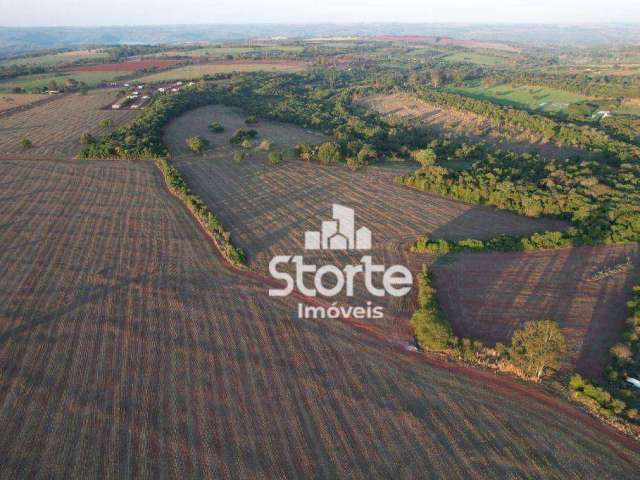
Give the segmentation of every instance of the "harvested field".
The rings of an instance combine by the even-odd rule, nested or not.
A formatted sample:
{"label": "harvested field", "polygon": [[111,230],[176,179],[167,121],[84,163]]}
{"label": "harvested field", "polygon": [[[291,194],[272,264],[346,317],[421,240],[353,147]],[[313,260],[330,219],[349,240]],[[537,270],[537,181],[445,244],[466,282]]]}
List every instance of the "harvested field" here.
{"label": "harvested field", "polygon": [[403,355],[338,323],[292,320],[290,302],[268,299],[263,284],[223,269],[217,256],[184,208],[164,190],[160,174],[149,162],[54,162],[4,161],[0,170],[0,271],[0,459],[0,478],[346,478],[417,478],[426,474],[434,478],[633,478],[640,466],[637,444],[614,437],[610,430],[570,408],[566,412],[521,395],[422,362],[418,356]]}
{"label": "harvested field", "polygon": [[113,71],[120,72],[133,72],[150,68],[165,68],[173,66],[181,62],[177,60],[159,59],[146,59],[142,60],[138,60],[112,63],[97,64],[71,67],[67,68],[66,71],[73,72],[109,72]]}
{"label": "harvested field", "polygon": [[[251,151],[247,159],[239,163],[232,160],[232,149],[228,142],[235,128],[242,125],[243,117],[224,107],[216,106],[195,110],[174,121],[168,128],[166,141],[187,181],[232,231],[234,241],[246,251],[253,268],[266,273],[270,260],[276,255],[295,255],[304,253],[304,231],[319,229],[321,220],[331,219],[331,203],[338,203],[355,209],[358,224],[372,229],[374,249],[371,253],[375,261],[389,265],[399,263],[411,265],[416,271],[419,267],[414,256],[407,258],[406,248],[418,234],[429,233],[439,238],[460,239],[470,237],[489,238],[501,233],[528,234],[539,230],[561,228],[565,225],[560,222],[524,218],[488,207],[472,206],[395,185],[392,179],[403,171],[398,168],[370,167],[360,172],[354,172],[342,167],[327,167],[294,160],[275,167],[264,162],[265,154]],[[387,298],[380,302],[386,307],[387,315],[378,322],[392,335],[408,337],[408,317],[414,308],[411,297]],[[271,138],[280,146],[302,142],[310,134],[297,127],[261,121],[256,128],[263,138]],[[358,263],[361,255],[326,251],[305,253],[305,258],[318,264],[333,263]],[[197,134],[207,137],[215,147],[202,157],[186,153],[185,138]],[[231,127],[223,134],[208,134],[205,127],[216,119]],[[355,301],[362,305],[371,299],[362,283],[356,283]]]}
{"label": "harvested field", "polygon": [[[457,335],[482,339],[487,342],[508,341],[514,330],[528,320],[552,319],[558,321],[566,337],[568,354],[565,365],[591,377],[598,376],[607,362],[609,348],[619,341],[627,314],[626,303],[629,299],[631,286],[640,283],[640,246],[616,246],[588,247],[529,253],[489,254],[461,254],[452,262],[439,262],[433,267],[441,303]],[[631,267],[601,278],[596,273],[624,264],[628,256],[631,260]]]}
{"label": "harvested field", "polygon": [[17,108],[22,107],[43,99],[50,98],[46,95],[34,94],[2,94],[0,97],[0,113]]}
{"label": "harvested field", "polygon": [[[116,126],[134,118],[136,111],[122,111],[100,110],[103,106],[112,102],[117,92],[113,90],[96,90],[84,95],[76,94],[60,96],[51,101],[0,119],[0,157],[37,157],[66,158],[76,155],[80,148],[80,135],[85,132],[97,136],[103,133],[99,125],[100,120],[112,119]],[[20,143],[25,138],[32,140],[33,147],[25,150]]]}
{"label": "harvested field", "polygon": [[308,64],[302,61],[288,60],[222,60],[211,63],[191,65],[145,76],[139,79],[140,82],[158,82],[180,80],[194,80],[202,78],[205,75],[212,75],[220,73],[249,72],[265,71],[272,72],[295,72],[304,70]]}
{"label": "harvested field", "polygon": [[485,141],[496,146],[518,152],[524,152],[537,151],[544,155],[556,158],[564,158],[574,155],[579,152],[584,155],[584,151],[579,150],[568,147],[562,147],[545,142],[541,135],[525,131],[520,132],[516,139],[511,138],[514,133],[513,129],[501,129],[494,126],[491,121],[476,114],[454,109],[445,109],[427,103],[406,93],[395,94],[374,96],[364,100],[363,104],[369,108],[378,112],[384,116],[397,121],[405,121],[418,123],[453,137],[463,138],[473,142]]}

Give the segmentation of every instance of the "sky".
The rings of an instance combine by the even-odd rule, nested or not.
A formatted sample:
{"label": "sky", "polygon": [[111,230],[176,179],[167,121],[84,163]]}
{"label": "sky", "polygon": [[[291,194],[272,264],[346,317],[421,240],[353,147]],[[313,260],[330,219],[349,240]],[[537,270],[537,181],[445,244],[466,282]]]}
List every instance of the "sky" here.
{"label": "sky", "polygon": [[238,23],[299,23],[412,22],[549,23],[640,22],[640,0],[265,0],[0,0],[0,26],[73,26],[203,24]]}

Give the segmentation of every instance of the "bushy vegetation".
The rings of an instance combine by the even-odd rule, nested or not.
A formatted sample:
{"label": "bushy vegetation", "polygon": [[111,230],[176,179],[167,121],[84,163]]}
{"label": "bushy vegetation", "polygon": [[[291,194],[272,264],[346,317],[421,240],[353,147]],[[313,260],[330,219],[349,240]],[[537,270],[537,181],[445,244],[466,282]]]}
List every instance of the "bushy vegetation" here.
{"label": "bushy vegetation", "polygon": [[186,144],[189,150],[195,153],[200,154],[204,152],[209,146],[209,141],[201,136],[191,136],[186,139]]}
{"label": "bushy vegetation", "polygon": [[208,130],[212,132],[213,133],[223,133],[225,130],[224,126],[219,122],[215,121],[208,125]]}
{"label": "bushy vegetation", "polygon": [[230,140],[230,144],[240,145],[246,142],[250,142],[258,136],[258,132],[253,129],[247,129],[241,128],[236,130]]}
{"label": "bushy vegetation", "polygon": [[220,252],[228,261],[237,266],[246,265],[246,256],[242,249],[232,244],[230,232],[226,230],[214,214],[199,197],[192,192],[177,168],[164,159],[158,159],[157,162],[170,190],[179,198],[183,201],[199,222],[213,238]]}
{"label": "bushy vegetation", "polygon": [[411,319],[411,324],[414,328],[417,342],[420,347],[428,351],[446,351],[451,349],[454,343],[454,339],[451,326],[444,316],[440,308],[437,298],[435,289],[431,285],[432,281],[430,273],[425,264],[418,276],[418,306]]}

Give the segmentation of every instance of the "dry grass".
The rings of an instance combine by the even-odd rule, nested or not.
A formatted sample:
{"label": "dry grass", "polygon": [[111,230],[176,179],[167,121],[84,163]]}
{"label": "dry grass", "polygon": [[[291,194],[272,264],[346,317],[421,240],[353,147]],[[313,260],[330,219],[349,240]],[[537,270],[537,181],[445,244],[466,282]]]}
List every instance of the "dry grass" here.
{"label": "dry grass", "polygon": [[47,95],[35,94],[2,94],[0,97],[0,113],[7,110],[25,106],[48,97]]}
{"label": "dry grass", "polygon": [[213,63],[191,65],[148,75],[139,79],[140,82],[159,82],[179,80],[194,80],[202,78],[205,75],[214,75],[219,73],[250,72],[264,71],[273,72],[297,72],[305,69],[307,64],[300,61],[288,60],[284,61],[272,60],[259,61],[255,60],[235,60],[231,61],[221,61]]}
{"label": "dry grass", "polygon": [[3,161],[0,170],[0,271],[0,476],[4,478],[414,478],[428,475],[437,478],[632,478],[639,469],[640,456],[547,406],[425,364],[357,334],[339,323],[292,320],[292,302],[268,299],[264,285],[223,269],[210,244],[183,207],[163,189],[161,176],[151,163]]}
{"label": "dry grass", "polygon": [[[98,127],[101,120],[112,119],[116,126],[134,118],[136,111],[120,111],[100,110],[106,105],[110,104],[116,96],[116,90],[96,90],[84,95],[77,94],[61,96],[52,101],[0,119],[0,157],[34,157],[67,158],[76,155],[80,148],[80,135],[85,132],[97,136],[104,132]],[[34,147],[24,151],[20,143],[24,137],[32,141]]]}

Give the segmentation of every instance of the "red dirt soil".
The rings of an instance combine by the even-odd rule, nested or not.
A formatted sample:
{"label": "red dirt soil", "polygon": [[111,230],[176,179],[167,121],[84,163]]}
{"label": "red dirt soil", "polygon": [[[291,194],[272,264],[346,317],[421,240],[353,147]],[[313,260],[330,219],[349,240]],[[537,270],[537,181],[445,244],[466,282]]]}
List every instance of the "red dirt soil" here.
{"label": "red dirt soil", "polygon": [[181,62],[177,60],[161,59],[149,59],[147,60],[140,60],[112,63],[88,65],[69,67],[63,70],[71,72],[99,72],[122,71],[126,71],[131,72],[151,68],[166,68],[176,65]]}
{"label": "red dirt soil", "polygon": [[[552,319],[559,323],[565,336],[567,351],[566,366],[592,378],[600,375],[608,359],[608,349],[619,340],[627,314],[626,302],[630,297],[631,287],[640,281],[640,247],[636,245],[587,247],[528,253],[511,253],[463,254],[453,261],[439,261],[433,266],[440,302],[457,335],[463,337],[478,338],[489,343],[508,342],[514,330],[529,320]],[[625,264],[627,257],[632,261],[628,269],[599,280],[594,280],[594,274],[600,270]]]}

